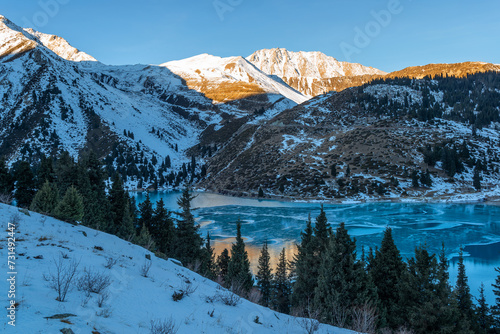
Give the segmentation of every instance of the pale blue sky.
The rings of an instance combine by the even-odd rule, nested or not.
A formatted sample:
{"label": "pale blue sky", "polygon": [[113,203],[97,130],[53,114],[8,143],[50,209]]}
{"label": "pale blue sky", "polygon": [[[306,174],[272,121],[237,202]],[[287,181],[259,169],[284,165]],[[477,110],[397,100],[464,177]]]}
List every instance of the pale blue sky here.
{"label": "pale blue sky", "polygon": [[[500,63],[500,2],[496,1],[406,0],[371,1],[367,0],[194,0],[190,1],[174,0],[111,1],[101,0],[24,0],[3,2],[0,13],[21,26],[30,26],[42,32],[60,35],[73,45],[107,64],[129,64],[142,63],[157,64],[205,53],[221,56],[250,55],[253,51],[264,48],[283,47],[293,51],[321,51],[340,60],[357,62],[386,71],[398,70],[408,66],[440,62],[482,61]],[[377,21],[373,13],[389,12],[391,17],[383,16]],[[355,31],[362,31],[365,37]]]}

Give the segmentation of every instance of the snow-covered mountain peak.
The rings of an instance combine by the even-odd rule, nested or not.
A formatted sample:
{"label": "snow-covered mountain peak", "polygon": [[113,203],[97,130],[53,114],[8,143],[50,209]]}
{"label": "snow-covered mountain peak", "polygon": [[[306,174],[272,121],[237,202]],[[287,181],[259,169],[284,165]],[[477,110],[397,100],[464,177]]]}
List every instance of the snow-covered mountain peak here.
{"label": "snow-covered mountain peak", "polygon": [[303,103],[307,98],[280,81],[278,81],[264,73],[252,64],[246,59],[240,56],[230,57],[224,58],[206,54],[196,56],[181,60],[168,62],[160,65],[166,67],[176,74],[182,77],[187,83],[190,88],[198,91],[204,94],[215,102],[226,102],[256,95],[267,94],[280,94],[297,103]]}
{"label": "snow-covered mountain peak", "polygon": [[30,28],[25,29],[25,31],[39,39],[40,43],[55,53],[59,56],[67,60],[80,62],[83,61],[92,61],[96,62],[97,60],[93,57],[84,52],[83,52],[72,46],[64,39],[58,36],[49,34],[45,34],[34,30]]}
{"label": "snow-covered mountain peak", "polygon": [[302,51],[298,52],[289,51],[283,48],[276,48],[272,49],[264,49],[256,51],[246,59],[268,75],[276,75],[293,88],[308,96],[315,96],[330,90],[327,82],[321,82],[332,78],[366,75],[384,75],[386,73],[377,69],[353,63],[342,62],[319,51],[307,52]]}

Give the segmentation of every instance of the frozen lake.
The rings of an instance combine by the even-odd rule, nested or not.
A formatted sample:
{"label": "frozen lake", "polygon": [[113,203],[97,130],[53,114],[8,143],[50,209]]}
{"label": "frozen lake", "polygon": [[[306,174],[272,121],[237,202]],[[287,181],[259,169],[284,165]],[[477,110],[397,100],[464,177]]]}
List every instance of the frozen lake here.
{"label": "frozen lake", "polygon": [[[443,241],[450,261],[450,275],[453,284],[457,273],[456,256],[461,245],[465,246],[465,263],[472,294],[476,295],[482,281],[485,285],[489,304],[494,302],[491,286],[497,276],[494,268],[500,266],[500,206],[477,204],[457,204],[371,203],[369,204],[325,204],[324,208],[329,222],[334,230],[340,222],[345,222],[351,236],[356,238],[359,255],[362,248],[376,247],[380,245],[384,230],[388,225],[392,228],[395,242],[404,257],[411,257],[416,246],[425,244],[430,252],[438,254]],[[255,268],[261,245],[267,239],[270,244],[271,256],[275,259],[283,247],[287,247],[287,254],[290,259],[295,251],[295,243],[300,241],[300,232],[304,229],[309,213],[313,219],[320,213],[320,203],[295,203],[270,200],[244,199],[206,193],[197,193],[193,206],[203,237],[209,231],[217,253],[230,246],[236,233],[236,220],[242,219],[242,234],[245,238],[253,269]],[[163,198],[168,208],[172,210],[177,210],[176,200],[180,192],[159,192],[150,194],[152,202]],[[137,201],[141,202],[146,196],[142,193],[136,193]]]}

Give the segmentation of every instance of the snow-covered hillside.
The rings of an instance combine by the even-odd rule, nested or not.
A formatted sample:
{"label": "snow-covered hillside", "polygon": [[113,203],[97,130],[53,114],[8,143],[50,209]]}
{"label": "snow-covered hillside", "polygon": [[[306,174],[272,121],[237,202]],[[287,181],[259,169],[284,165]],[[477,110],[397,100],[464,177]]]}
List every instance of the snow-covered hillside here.
{"label": "snow-covered hillside", "polygon": [[[10,285],[6,279],[1,279],[2,302],[6,307],[12,299],[16,302],[15,315],[15,328],[8,324],[9,318],[3,317],[0,332],[5,333],[60,333],[61,328],[69,328],[75,333],[150,333],[151,321],[170,321],[182,333],[304,333],[311,321],[278,313],[245,300],[237,298],[219,285],[171,261],[157,258],[151,252],[111,235],[81,226],[75,226],[32,212],[27,215],[14,207],[0,204],[0,219],[6,240],[8,222],[16,222],[15,269],[7,269],[7,257],[9,250],[5,241],[0,245],[0,255],[4,260],[0,267],[3,273],[16,271],[15,297],[6,300]],[[57,273],[56,264],[60,264],[61,272],[77,263],[74,283],[78,282],[85,271],[93,278],[97,273],[102,278],[109,278],[111,283],[99,293],[86,293],[71,285],[64,302],[56,301],[57,292],[49,287],[52,281],[49,277]],[[332,333],[345,334],[354,332],[321,324],[317,333]],[[182,290],[192,292],[178,301],[173,301],[172,294]],[[147,277],[143,276],[145,266],[150,266]]]}
{"label": "snow-covered hillside", "polygon": [[341,62],[320,52],[292,52],[282,48],[276,48],[272,49],[265,49],[259,50],[246,58],[250,62],[265,73],[272,76],[277,76],[289,85],[301,92],[305,95],[311,97],[328,91],[327,87],[320,87],[320,82],[325,79],[366,75],[384,75],[386,73],[377,69],[354,63]]}
{"label": "snow-covered hillside", "polygon": [[302,103],[308,99],[300,93],[292,89],[287,85],[272,78],[264,73],[242,57],[234,57],[222,58],[206,54],[202,54],[197,56],[182,60],[165,63],[161,65],[166,67],[186,80],[189,87],[197,90],[203,93],[208,97],[218,102],[224,102],[249,96],[261,94],[280,94],[297,103]]}

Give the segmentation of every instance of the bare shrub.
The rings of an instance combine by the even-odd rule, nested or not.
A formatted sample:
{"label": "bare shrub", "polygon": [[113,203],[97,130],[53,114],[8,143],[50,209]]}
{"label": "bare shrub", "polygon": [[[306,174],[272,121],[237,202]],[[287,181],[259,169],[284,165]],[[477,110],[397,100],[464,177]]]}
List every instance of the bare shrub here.
{"label": "bare shrub", "polygon": [[366,302],[364,305],[353,308],[352,313],[352,329],[355,331],[365,333],[375,333],[376,327],[377,317],[377,313],[376,308]]}
{"label": "bare shrub", "polygon": [[109,297],[109,294],[106,292],[102,292],[104,293],[100,294],[97,300],[97,306],[100,308],[102,308],[104,304],[105,304]]}
{"label": "bare shrub", "polygon": [[104,308],[99,311],[97,312],[96,313],[97,316],[102,316],[104,318],[109,318],[112,314],[112,312],[110,308]]}
{"label": "bare shrub", "polygon": [[241,297],[230,291],[226,290],[224,291],[218,291],[217,294],[217,299],[223,303],[224,304],[230,306],[237,306],[241,299]]}
{"label": "bare shrub", "polygon": [[9,221],[10,223],[14,224],[16,229],[19,228],[21,221],[21,217],[19,213],[17,212],[10,216]]}
{"label": "bare shrub", "polygon": [[152,265],[152,262],[150,260],[146,260],[144,264],[141,266],[140,271],[141,276],[146,277],[148,277],[149,271]]}
{"label": "bare shrub", "polygon": [[181,287],[180,291],[186,296],[188,296],[195,292],[196,291],[198,287],[194,287],[192,283],[190,282],[182,281],[181,283]]}
{"label": "bare shrub", "polygon": [[6,204],[10,205],[12,203],[13,199],[12,195],[8,193],[2,193],[4,192],[0,193],[0,203]]}
{"label": "bare shrub", "polygon": [[105,290],[112,282],[110,276],[100,272],[94,271],[92,269],[85,267],[83,273],[78,280],[76,284],[78,291],[85,291],[86,295],[90,295],[90,293],[95,293],[99,294]]}
{"label": "bare shrub", "polygon": [[177,333],[179,328],[178,327],[172,317],[167,320],[165,319],[161,320],[157,319],[158,320],[151,320],[150,325],[150,333],[153,334],[173,334]]}
{"label": "bare shrub", "polygon": [[58,293],[58,297],[55,299],[61,302],[64,302],[67,294],[76,275],[79,263],[74,260],[67,262],[62,256],[62,254],[60,254],[57,260],[53,258],[53,271],[49,269],[49,273],[43,275],[45,280],[48,282],[48,286],[53,289]]}
{"label": "bare shrub", "polygon": [[117,259],[112,257],[108,257],[106,260],[105,268],[110,269],[112,269],[113,266],[117,264],[118,260]]}
{"label": "bare shrub", "polygon": [[310,318],[300,318],[298,321],[299,325],[304,329],[307,334],[312,334],[316,332],[319,328],[319,324],[320,324],[318,320]]}
{"label": "bare shrub", "polygon": [[341,328],[345,328],[346,326],[347,320],[349,316],[349,313],[347,309],[337,304],[333,305],[332,317],[334,326],[340,327]]}

